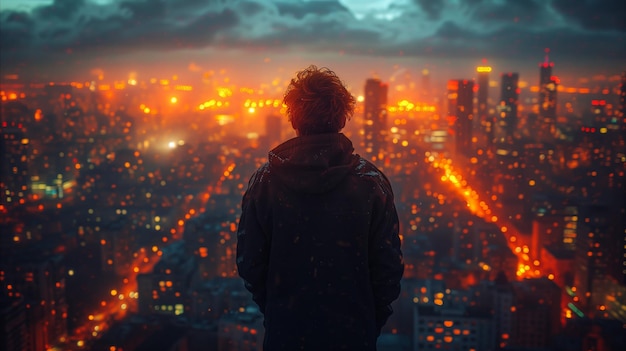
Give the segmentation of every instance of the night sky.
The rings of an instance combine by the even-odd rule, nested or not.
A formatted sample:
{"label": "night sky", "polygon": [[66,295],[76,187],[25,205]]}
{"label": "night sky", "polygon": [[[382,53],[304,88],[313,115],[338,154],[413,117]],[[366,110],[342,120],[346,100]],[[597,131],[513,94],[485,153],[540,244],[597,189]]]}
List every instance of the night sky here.
{"label": "night sky", "polygon": [[533,82],[537,64],[543,60],[545,48],[550,48],[550,59],[555,62],[555,74],[573,83],[584,75],[618,76],[626,67],[626,2],[622,0],[394,0],[375,1],[345,0],[340,1],[266,0],[1,0],[0,5],[0,59],[3,75],[16,73],[23,77],[40,77],[44,79],[78,79],[99,69],[111,74],[126,74],[130,71],[144,71],[181,73],[223,67],[247,79],[264,79],[281,70],[293,71],[311,63],[330,67],[346,75],[348,80],[376,74],[385,79],[401,66],[419,72],[425,67],[439,73],[442,79],[472,77],[474,67],[486,58],[497,72],[517,71]]}

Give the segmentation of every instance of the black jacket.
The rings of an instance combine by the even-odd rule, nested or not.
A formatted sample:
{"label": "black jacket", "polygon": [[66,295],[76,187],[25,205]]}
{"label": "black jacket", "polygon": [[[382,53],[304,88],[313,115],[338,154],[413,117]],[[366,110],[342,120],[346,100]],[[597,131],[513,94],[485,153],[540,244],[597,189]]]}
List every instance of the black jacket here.
{"label": "black jacket", "polygon": [[355,154],[351,141],[340,133],[296,137],[283,143],[269,153],[269,162],[260,167],[252,176],[242,202],[242,212],[238,229],[237,262],[239,273],[265,317],[265,350],[374,350],[377,336],[392,311],[390,305],[399,295],[403,265],[398,232],[398,219],[391,186],[385,175],[371,163]]}

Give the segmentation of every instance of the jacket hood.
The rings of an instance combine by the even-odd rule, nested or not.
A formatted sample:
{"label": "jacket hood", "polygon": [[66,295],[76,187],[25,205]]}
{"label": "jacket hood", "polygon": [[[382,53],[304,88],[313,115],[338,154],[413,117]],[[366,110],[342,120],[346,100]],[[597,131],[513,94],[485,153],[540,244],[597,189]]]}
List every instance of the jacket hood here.
{"label": "jacket hood", "polygon": [[331,190],[345,178],[358,164],[358,156],[353,155],[354,148],[351,141],[342,133],[323,134],[300,136],[286,141],[269,152],[269,164],[270,172],[274,175],[289,188],[298,192],[313,193],[322,193]]}

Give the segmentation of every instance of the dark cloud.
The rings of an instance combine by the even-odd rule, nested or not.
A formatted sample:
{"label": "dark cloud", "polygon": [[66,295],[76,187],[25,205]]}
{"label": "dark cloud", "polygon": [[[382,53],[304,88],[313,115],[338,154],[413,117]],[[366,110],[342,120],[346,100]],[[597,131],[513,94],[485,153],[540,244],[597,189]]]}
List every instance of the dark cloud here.
{"label": "dark cloud", "polygon": [[429,17],[434,20],[439,19],[442,11],[445,7],[445,1],[419,0],[413,0],[415,4],[425,12],[426,12]]}
{"label": "dark cloud", "polygon": [[344,12],[349,14],[349,10],[338,2],[334,1],[322,1],[318,2],[275,2],[281,16],[290,16],[301,19],[307,15],[320,16],[324,16],[330,14]]}
{"label": "dark cloud", "polygon": [[81,8],[85,5],[85,0],[54,0],[51,5],[46,5],[38,7],[34,11],[36,17],[43,18],[55,18],[61,20],[66,20],[70,19],[79,12]]}
{"label": "dark cloud", "polygon": [[35,34],[33,29],[34,25],[34,21],[27,13],[21,12],[0,12],[0,52],[2,52],[2,58],[7,59],[14,54],[18,50],[24,49],[31,40]]}
{"label": "dark cloud", "polygon": [[590,0],[553,0],[552,3],[553,8],[566,18],[578,24],[587,29],[617,31],[626,32],[626,1],[622,0],[602,0],[598,1]]}
{"label": "dark cloud", "polygon": [[130,13],[130,21],[144,21],[151,22],[156,20],[165,18],[167,11],[165,2],[162,0],[146,0],[140,1],[134,0],[136,1],[123,1],[119,4],[119,8],[124,12],[126,11]]}
{"label": "dark cloud", "polygon": [[29,12],[0,11],[0,64],[7,67],[29,64],[43,65],[49,62],[79,60],[140,52],[170,52],[181,49],[198,49],[216,47],[223,49],[282,51],[293,50],[315,54],[324,52],[388,56],[407,55],[425,57],[488,57],[505,59],[540,58],[546,46],[554,52],[577,60],[600,58],[618,60],[626,58],[624,18],[626,2],[622,1],[592,1],[548,0],[506,1],[496,0],[419,0],[392,4],[386,10],[393,20],[374,12],[358,18],[337,0],[317,1],[291,0],[117,0],[107,5],[100,5],[89,0],[56,0],[53,4],[39,7]]}
{"label": "dark cloud", "polygon": [[483,25],[520,23],[518,25],[528,26],[530,25],[536,27],[549,26],[554,20],[552,12],[549,6],[549,2],[544,0],[526,0],[524,1],[514,1],[500,2],[482,1],[471,7],[467,7],[467,11],[470,15],[469,19]]}

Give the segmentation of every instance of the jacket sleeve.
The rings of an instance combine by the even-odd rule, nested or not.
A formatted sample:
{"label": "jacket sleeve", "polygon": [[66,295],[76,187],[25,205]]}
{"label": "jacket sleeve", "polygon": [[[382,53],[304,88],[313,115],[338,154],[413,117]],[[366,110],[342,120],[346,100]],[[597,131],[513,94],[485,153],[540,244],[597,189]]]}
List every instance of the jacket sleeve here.
{"label": "jacket sleeve", "polygon": [[252,293],[253,300],[257,303],[262,313],[265,313],[266,297],[266,281],[268,269],[269,247],[269,240],[258,219],[257,207],[255,202],[254,189],[254,182],[255,176],[253,176],[246,192],[243,197],[242,204],[242,211],[238,226],[237,235],[237,266],[239,275],[244,281],[246,289]]}
{"label": "jacket sleeve", "polygon": [[383,188],[386,194],[382,198],[382,202],[376,211],[373,223],[369,248],[371,282],[375,301],[376,324],[378,334],[393,311],[390,304],[400,295],[400,283],[404,270],[404,266],[399,235],[399,222],[390,185],[387,182]]}

